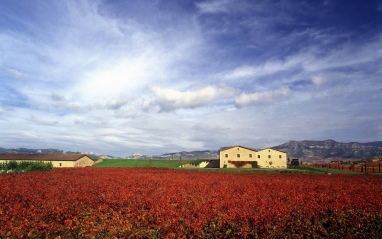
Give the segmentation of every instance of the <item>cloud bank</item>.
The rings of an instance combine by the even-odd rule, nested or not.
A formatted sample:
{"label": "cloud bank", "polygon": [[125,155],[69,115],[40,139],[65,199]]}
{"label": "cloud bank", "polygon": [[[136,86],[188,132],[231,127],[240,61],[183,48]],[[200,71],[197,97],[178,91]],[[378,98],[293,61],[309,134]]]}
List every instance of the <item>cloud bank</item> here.
{"label": "cloud bank", "polygon": [[273,103],[281,98],[284,98],[290,95],[291,93],[290,89],[287,87],[278,90],[265,92],[248,94],[244,93],[243,93],[235,100],[236,106],[240,108],[248,106],[257,105],[264,105],[262,106],[268,105]]}
{"label": "cloud bank", "polygon": [[170,3],[151,1],[114,1],[66,0],[48,3],[40,0],[31,3],[27,0],[13,1],[5,0],[0,3],[0,126],[2,147],[59,148],[65,150],[106,153],[123,157],[133,153],[156,154],[187,150],[217,149],[221,147],[240,144],[256,148],[269,147],[294,139],[334,139],[340,141],[381,141],[381,98],[382,28],[376,20],[381,17],[380,5],[365,1],[360,9],[356,2],[336,2],[325,4],[321,2],[269,1],[241,1],[227,0],[177,1]]}
{"label": "cloud bank", "polygon": [[187,108],[191,109],[209,104],[220,99],[228,98],[234,96],[238,91],[230,87],[218,87],[214,85],[210,85],[208,86],[200,87],[196,88],[183,92],[167,88],[163,88],[159,86],[151,86],[150,88],[153,93],[155,97],[154,103],[158,105],[162,111],[169,111],[183,108]]}

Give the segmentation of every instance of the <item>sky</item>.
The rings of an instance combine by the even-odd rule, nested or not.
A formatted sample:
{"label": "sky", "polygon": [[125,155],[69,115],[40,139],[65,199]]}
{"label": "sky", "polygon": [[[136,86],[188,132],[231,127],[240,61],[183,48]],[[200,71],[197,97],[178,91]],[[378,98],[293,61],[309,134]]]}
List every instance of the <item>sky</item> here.
{"label": "sky", "polygon": [[1,0],[0,5],[0,147],[55,148],[67,151],[94,152],[124,157],[137,153],[153,155],[182,151],[203,150],[216,150],[226,146],[241,145],[258,149],[275,146],[293,140],[322,140],[331,139],[342,142],[382,141],[382,0],[309,0],[303,1],[281,0],[96,0]]}

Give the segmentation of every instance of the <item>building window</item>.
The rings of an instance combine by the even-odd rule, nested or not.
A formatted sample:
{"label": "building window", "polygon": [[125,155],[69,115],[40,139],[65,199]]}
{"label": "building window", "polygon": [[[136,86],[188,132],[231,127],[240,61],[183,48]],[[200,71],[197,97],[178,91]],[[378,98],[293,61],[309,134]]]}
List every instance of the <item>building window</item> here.
{"label": "building window", "polygon": [[258,158],[260,158],[260,155],[258,155]]}
{"label": "building window", "polygon": [[270,150],[269,151],[270,153]]}
{"label": "building window", "polygon": [[271,158],[271,155],[268,155],[268,158]]}
{"label": "building window", "polygon": [[59,163],[59,166],[62,166],[62,163]]}
{"label": "building window", "polygon": [[240,154],[237,154],[237,158],[240,158]]}
{"label": "building window", "polygon": [[225,154],[225,157],[228,158],[228,154]]}
{"label": "building window", "polygon": [[249,158],[252,158],[252,154],[249,154]]}
{"label": "building window", "polygon": [[238,150],[240,149],[238,148],[237,148]]}
{"label": "building window", "polygon": [[279,155],[279,158],[282,158],[282,155]]}

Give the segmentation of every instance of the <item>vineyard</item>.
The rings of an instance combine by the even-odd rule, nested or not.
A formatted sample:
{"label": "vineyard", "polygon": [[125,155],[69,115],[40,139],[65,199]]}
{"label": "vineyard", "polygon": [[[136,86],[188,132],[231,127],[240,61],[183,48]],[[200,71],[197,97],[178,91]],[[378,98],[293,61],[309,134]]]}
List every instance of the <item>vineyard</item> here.
{"label": "vineyard", "polygon": [[290,237],[373,238],[382,234],[382,177],[375,175],[317,175],[295,174],[249,174],[208,172],[168,169],[146,168],[79,168],[75,169],[64,169],[46,172],[30,172],[19,174],[0,174],[0,238],[89,238],[127,238],[131,237],[152,238],[184,238],[247,237],[251,238],[276,237]]}
{"label": "vineyard", "polygon": [[324,168],[338,170],[351,172],[370,173],[382,173],[382,167],[381,162],[377,162],[365,163],[361,162],[355,163],[348,161],[349,162],[344,162],[326,163],[314,164],[306,165],[306,167]]}

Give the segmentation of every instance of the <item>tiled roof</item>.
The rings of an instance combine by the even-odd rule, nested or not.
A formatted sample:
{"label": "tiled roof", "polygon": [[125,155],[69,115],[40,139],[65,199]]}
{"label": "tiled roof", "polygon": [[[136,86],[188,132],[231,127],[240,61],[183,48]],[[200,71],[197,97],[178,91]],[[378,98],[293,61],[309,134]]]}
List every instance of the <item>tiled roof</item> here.
{"label": "tiled roof", "polygon": [[284,153],[286,153],[286,152],[278,149],[272,148],[268,147],[270,148],[266,148],[258,151],[262,151],[265,150],[270,149]]}
{"label": "tiled roof", "polygon": [[0,154],[0,160],[24,160],[53,161],[76,161],[88,155],[84,154],[18,154],[2,153],[4,154]]}
{"label": "tiled roof", "polygon": [[220,151],[220,152],[230,149],[238,147],[247,149],[253,151],[257,152],[257,150],[250,148],[238,145],[235,146],[221,150]]}
{"label": "tiled roof", "polygon": [[220,151],[220,152],[230,149],[237,147],[243,148],[253,151],[257,152],[265,150],[270,149],[284,153],[287,153],[284,151],[272,148],[267,148],[259,150],[257,150],[250,148],[238,145],[235,146],[221,150]]}

